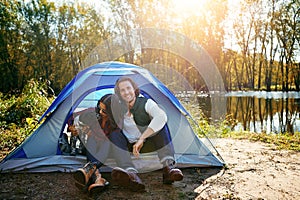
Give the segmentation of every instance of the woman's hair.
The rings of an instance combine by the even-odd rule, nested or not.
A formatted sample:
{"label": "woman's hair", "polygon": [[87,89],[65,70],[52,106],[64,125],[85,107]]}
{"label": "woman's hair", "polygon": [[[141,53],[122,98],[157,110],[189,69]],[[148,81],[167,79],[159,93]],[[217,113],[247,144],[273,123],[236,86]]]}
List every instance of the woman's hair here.
{"label": "woman's hair", "polygon": [[140,90],[137,85],[130,77],[124,76],[120,78],[116,81],[114,89],[115,93],[116,94],[117,94],[120,99],[122,99],[120,94],[119,85],[121,82],[125,81],[129,81],[133,87],[133,88],[135,92],[135,96],[138,97],[140,93]]}
{"label": "woman's hair", "polygon": [[98,100],[96,110],[97,114],[99,113],[100,109],[100,102],[104,104],[106,108],[105,112],[108,116],[109,124],[110,128],[113,129],[117,128],[116,121],[115,123],[114,116],[112,110],[112,94],[107,94],[103,96],[99,99],[101,100]]}
{"label": "woman's hair", "polygon": [[99,113],[100,109],[100,102],[104,104],[106,108],[105,113],[106,113],[110,116],[112,116],[111,101],[112,94],[107,94],[103,96],[99,99],[101,100],[98,100],[97,105],[97,113]]}

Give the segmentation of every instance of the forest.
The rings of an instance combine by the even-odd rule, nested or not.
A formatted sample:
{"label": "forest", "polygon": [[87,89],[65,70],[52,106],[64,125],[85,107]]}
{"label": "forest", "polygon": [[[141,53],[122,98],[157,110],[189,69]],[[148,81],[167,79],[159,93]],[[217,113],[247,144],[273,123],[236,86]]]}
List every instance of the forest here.
{"label": "forest", "polygon": [[[186,12],[180,10],[175,6],[173,1],[163,0],[102,0],[100,6],[81,1],[20,0],[0,0],[0,7],[1,24],[0,29],[0,66],[1,73],[0,92],[4,94],[15,94],[20,93],[29,80],[33,79],[47,83],[53,90],[53,94],[58,94],[65,85],[81,70],[96,62],[114,60],[136,64],[142,66],[147,66],[154,63],[158,66],[166,66],[175,71],[186,79],[195,91],[207,91],[204,81],[189,61],[182,56],[174,54],[163,47],[165,41],[153,38],[162,49],[143,48],[143,45],[127,43],[124,51],[120,55],[116,54],[117,49],[105,49],[106,53],[99,53],[97,60],[91,60],[89,56],[96,49],[111,38],[117,37],[126,42],[134,30],[142,30],[146,28],[163,29],[172,31],[183,35],[205,50],[218,68],[224,83],[224,87],[227,91],[242,90],[289,91],[300,91],[300,52],[299,48],[300,40],[300,0],[241,0],[237,7],[230,6],[228,0],[201,1],[201,9],[191,9]],[[172,91],[172,85],[177,85],[177,79],[164,72],[162,68],[150,66],[150,70],[161,79]],[[131,46],[141,46],[136,48]]]}

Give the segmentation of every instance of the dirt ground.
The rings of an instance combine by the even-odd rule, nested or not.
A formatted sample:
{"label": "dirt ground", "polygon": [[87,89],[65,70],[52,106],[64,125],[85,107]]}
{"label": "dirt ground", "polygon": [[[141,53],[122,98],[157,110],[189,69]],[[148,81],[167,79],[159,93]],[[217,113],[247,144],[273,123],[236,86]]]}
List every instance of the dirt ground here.
{"label": "dirt ground", "polygon": [[97,195],[93,196],[83,193],[76,188],[73,181],[72,173],[42,173],[20,174],[0,174],[0,199],[143,199],[147,200],[182,199],[196,199],[200,200],[223,199],[245,199],[249,200],[262,199],[281,199],[300,199],[300,152],[287,151],[283,150],[276,150],[274,146],[267,145],[259,142],[252,142],[245,140],[221,139],[213,141],[226,163],[226,168],[195,168],[183,169],[184,178],[181,182],[177,182],[172,185],[162,185],[162,171],[157,171],[148,173],[140,174],[140,178],[144,181],[146,188],[146,192],[131,192],[114,184],[111,180],[110,174],[106,173],[102,175],[111,182],[107,190]]}

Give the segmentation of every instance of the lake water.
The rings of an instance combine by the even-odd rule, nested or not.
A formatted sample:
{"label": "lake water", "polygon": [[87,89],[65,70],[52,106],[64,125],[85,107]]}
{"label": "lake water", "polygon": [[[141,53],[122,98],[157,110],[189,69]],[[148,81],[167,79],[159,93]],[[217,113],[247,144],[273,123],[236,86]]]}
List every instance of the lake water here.
{"label": "lake water", "polygon": [[[262,132],[270,133],[271,132],[275,133],[296,132],[300,132],[300,92],[258,92],[230,92],[225,95],[226,115],[236,122],[232,124],[232,129],[238,131],[243,130],[261,133]],[[212,111],[212,100],[211,95],[198,95],[198,99],[199,105],[206,117],[210,118],[215,111]]]}

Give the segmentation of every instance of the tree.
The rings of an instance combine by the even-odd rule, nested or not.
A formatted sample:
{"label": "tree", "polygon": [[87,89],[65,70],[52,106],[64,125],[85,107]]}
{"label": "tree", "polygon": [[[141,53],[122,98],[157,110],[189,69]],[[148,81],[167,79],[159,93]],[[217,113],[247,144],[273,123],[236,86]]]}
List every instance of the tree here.
{"label": "tree", "polygon": [[294,76],[290,73],[292,68],[293,64],[299,45],[299,40],[297,40],[297,36],[299,39],[299,33],[300,27],[299,23],[300,11],[300,2],[296,0],[296,4],[294,1],[285,1],[279,5],[279,9],[275,13],[275,21],[274,19],[275,26],[274,26],[277,38],[280,48],[280,59],[281,73],[283,78],[282,85],[282,90],[287,91],[289,90],[292,83],[291,81]]}
{"label": "tree", "polygon": [[19,66],[22,65],[22,60],[24,63],[24,54],[21,41],[22,35],[20,31],[22,26],[22,20],[18,12],[19,5],[18,1],[14,0],[2,0],[0,3],[0,14],[1,18],[0,23],[0,77],[1,75],[0,91],[5,92],[5,93],[20,88],[20,73]]}
{"label": "tree", "polygon": [[51,29],[54,27],[55,17],[53,12],[55,8],[53,3],[49,3],[45,0],[38,1],[36,0],[31,0],[31,2],[23,4],[22,15],[24,19],[23,30],[24,44],[28,43],[28,45],[24,45],[24,50],[28,61],[26,65],[22,67],[26,68],[29,67],[33,69],[29,75],[27,72],[26,76],[31,77],[38,79],[41,78],[45,80],[50,80],[53,73],[54,66],[53,59],[53,47],[55,46],[54,35]]}

